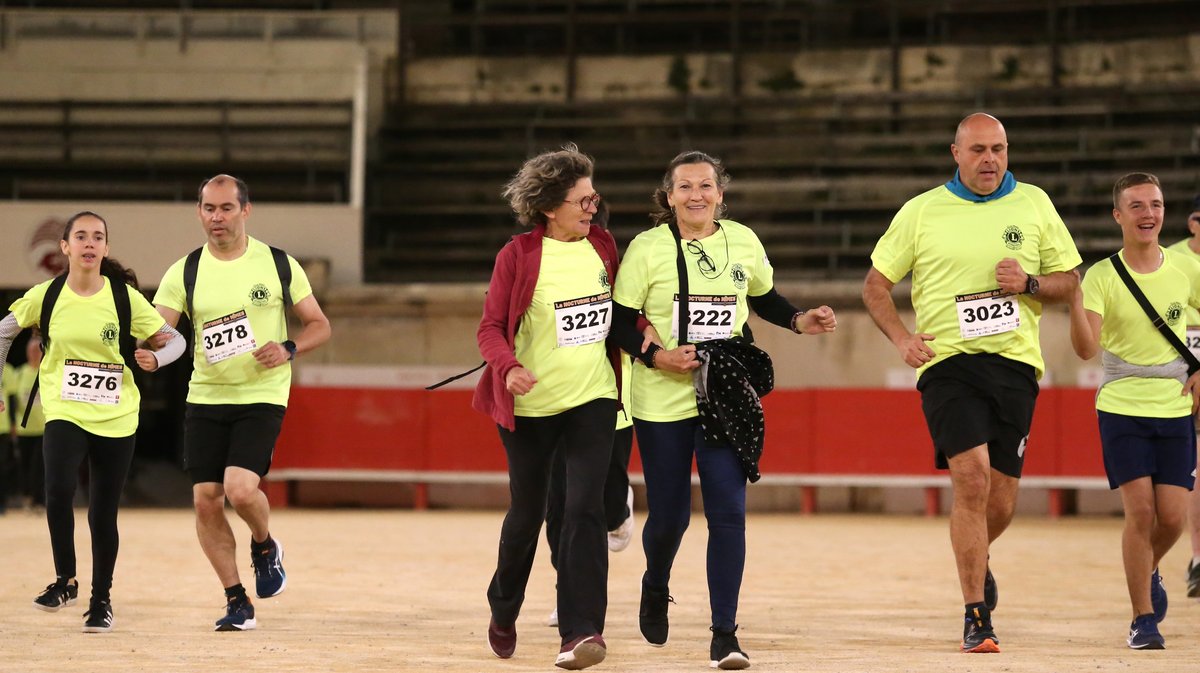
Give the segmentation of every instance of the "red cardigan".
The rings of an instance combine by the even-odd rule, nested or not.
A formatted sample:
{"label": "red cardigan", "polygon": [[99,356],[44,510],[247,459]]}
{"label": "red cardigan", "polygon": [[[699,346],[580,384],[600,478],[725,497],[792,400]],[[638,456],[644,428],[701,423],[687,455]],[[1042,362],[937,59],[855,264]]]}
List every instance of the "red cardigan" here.
{"label": "red cardigan", "polygon": [[[514,396],[506,389],[506,377],[510,370],[522,364],[515,358],[515,336],[522,317],[531,303],[539,273],[545,225],[537,225],[529,232],[515,236],[498,254],[485,301],[483,315],[477,333],[477,340],[481,354],[487,364],[476,387],[472,402],[473,408],[492,417],[497,424],[511,431],[515,431]],[[615,286],[618,258],[615,241],[608,231],[593,224],[587,238],[601,258],[611,286]],[[621,359],[619,349],[610,343],[607,351],[616,377],[619,407],[621,379]]]}

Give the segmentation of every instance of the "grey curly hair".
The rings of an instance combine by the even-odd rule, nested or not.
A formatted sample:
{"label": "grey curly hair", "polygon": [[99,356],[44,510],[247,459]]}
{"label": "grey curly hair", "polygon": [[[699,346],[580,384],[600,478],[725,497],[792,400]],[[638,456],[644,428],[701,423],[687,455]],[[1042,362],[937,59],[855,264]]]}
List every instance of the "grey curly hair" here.
{"label": "grey curly hair", "polygon": [[529,226],[548,223],[544,213],[555,209],[564,201],[568,192],[581,178],[589,178],[593,175],[594,163],[592,158],[581,152],[574,143],[569,143],[560,150],[542,153],[527,160],[503,189],[502,196],[507,200],[517,219],[522,225]]}
{"label": "grey curly hair", "polygon": [[[674,173],[679,166],[693,164],[706,163],[712,166],[717,182],[718,189],[723,192],[732,179],[720,159],[699,151],[692,150],[680,153],[670,162],[664,175],[661,184],[652,195],[652,199],[655,206],[650,216],[655,225],[666,223],[675,224],[677,220],[676,216],[668,201],[668,196],[673,187]],[[716,217],[723,218],[727,211],[727,205],[722,202],[718,207]]]}

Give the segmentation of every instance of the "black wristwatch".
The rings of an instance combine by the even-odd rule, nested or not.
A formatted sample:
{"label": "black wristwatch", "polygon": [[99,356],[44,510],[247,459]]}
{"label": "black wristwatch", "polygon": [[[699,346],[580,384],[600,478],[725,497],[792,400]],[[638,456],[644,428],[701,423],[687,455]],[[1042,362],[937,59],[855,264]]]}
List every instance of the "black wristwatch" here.
{"label": "black wristwatch", "polygon": [[294,360],[297,352],[297,347],[294,341],[290,340],[285,340],[281,345],[288,351],[289,355],[288,360]]}
{"label": "black wristwatch", "polygon": [[1035,295],[1039,292],[1040,286],[1039,281],[1032,275],[1028,275],[1026,285],[1024,290],[1024,294]]}

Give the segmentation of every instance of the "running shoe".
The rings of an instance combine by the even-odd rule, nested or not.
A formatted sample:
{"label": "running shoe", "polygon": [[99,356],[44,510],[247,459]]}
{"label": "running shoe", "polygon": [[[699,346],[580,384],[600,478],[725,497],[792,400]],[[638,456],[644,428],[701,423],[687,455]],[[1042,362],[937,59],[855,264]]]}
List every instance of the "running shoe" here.
{"label": "running shoe", "polygon": [[56,580],[56,582],[48,585],[42,593],[33,600],[33,608],[48,612],[56,612],[62,608],[73,605],[77,602],[78,594],[78,583],[72,583],[68,580]]}
{"label": "running shoe", "polygon": [[85,621],[81,632],[88,633],[105,633],[111,631],[114,621],[114,617],[110,599],[99,600],[91,599],[88,611],[84,613]]}
{"label": "running shoe", "polygon": [[1165,648],[1165,641],[1158,629],[1156,616],[1152,614],[1139,615],[1131,624],[1127,641],[1129,648],[1134,649],[1160,650]]}
{"label": "running shoe", "polygon": [[242,597],[227,599],[226,615],[215,622],[215,630],[224,632],[231,631],[243,631],[256,629],[255,609],[249,599]]}
{"label": "running shoe", "polygon": [[710,667],[725,670],[742,670],[750,667],[749,657],[740,647],[736,635],[737,625],[732,630],[726,631],[710,627],[713,634],[710,649]]}
{"label": "running shoe", "polygon": [[1164,583],[1160,574],[1157,568],[1155,568],[1151,578],[1150,594],[1153,612],[1156,623],[1160,623],[1164,620],[1168,610],[1168,598]]}
{"label": "running shoe", "polygon": [[1200,598],[1200,564],[1196,564],[1196,558],[1189,562],[1187,577],[1187,596],[1190,598]]}
{"label": "running shoe", "polygon": [[961,650],[965,653],[1000,653],[999,642],[992,625],[989,612],[985,606],[974,608],[964,616],[964,632]]}
{"label": "running shoe", "polygon": [[639,624],[642,635],[649,644],[656,647],[661,647],[666,644],[669,632],[668,609],[668,604],[674,602],[667,589],[659,590],[649,587],[643,580],[639,613]]}
{"label": "running shoe", "polygon": [[512,657],[515,651],[517,636],[515,624],[509,627],[500,627],[493,619],[489,624],[487,635],[488,645],[495,656],[502,659],[507,659]]}
{"label": "running shoe", "polygon": [[628,515],[618,528],[608,532],[607,539],[609,552],[620,552],[627,548],[632,540],[635,524],[633,509],[633,493],[632,486],[628,487],[627,503],[626,501]]}
{"label": "running shoe", "polygon": [[254,546],[252,543],[252,562],[256,583],[256,593],[259,598],[266,598],[275,596],[281,593],[286,587],[286,574],[282,566],[283,554],[282,544],[272,539],[273,545],[260,551],[253,551]]}
{"label": "running shoe", "polygon": [[606,658],[606,645],[600,633],[575,638],[562,646],[555,662],[555,666],[568,670],[581,670],[600,663]]}
{"label": "running shoe", "polygon": [[989,567],[986,573],[984,583],[984,602],[989,611],[994,611],[998,603],[998,589],[996,581]]}

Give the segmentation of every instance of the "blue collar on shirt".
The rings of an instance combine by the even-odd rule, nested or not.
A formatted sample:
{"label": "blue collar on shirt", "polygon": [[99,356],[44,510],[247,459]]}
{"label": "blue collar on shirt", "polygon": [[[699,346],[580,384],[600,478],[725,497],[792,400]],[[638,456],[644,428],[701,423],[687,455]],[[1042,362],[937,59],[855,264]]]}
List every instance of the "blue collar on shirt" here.
{"label": "blue collar on shirt", "polygon": [[974,193],[961,182],[959,172],[956,168],[954,178],[945,184],[946,188],[958,197],[968,201],[979,203],[986,202],[1004,197],[1014,191],[1017,183],[1011,171],[1007,171],[1000,185],[993,193],[983,196]]}

